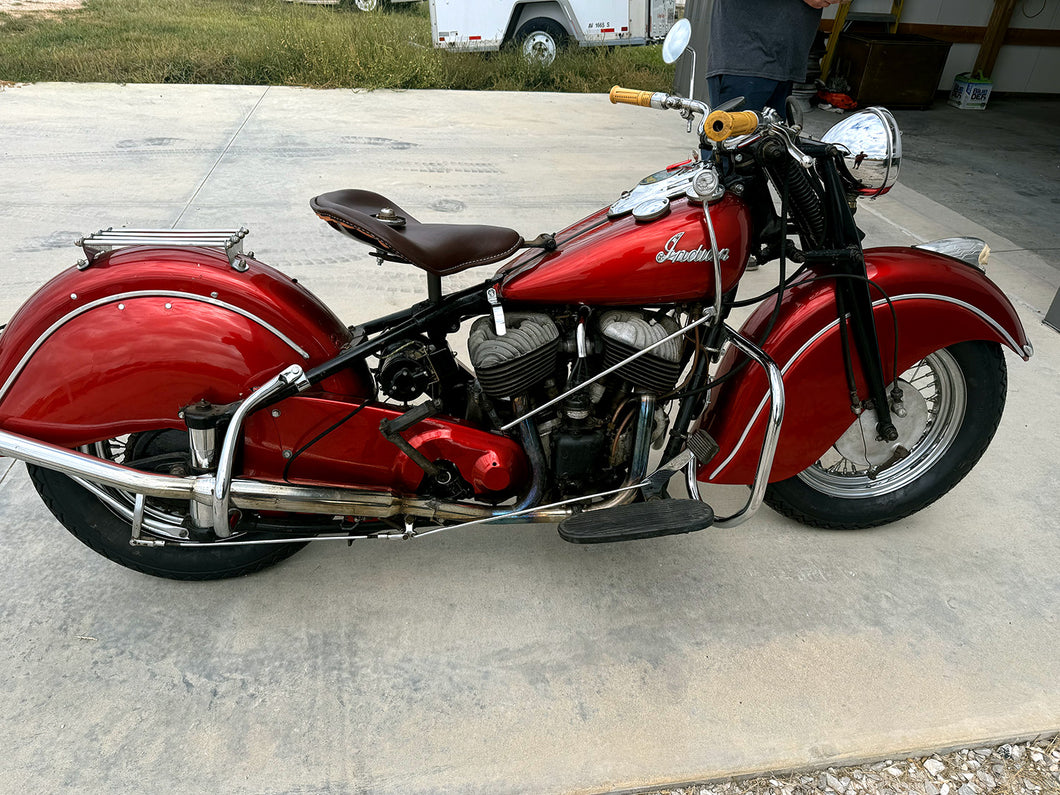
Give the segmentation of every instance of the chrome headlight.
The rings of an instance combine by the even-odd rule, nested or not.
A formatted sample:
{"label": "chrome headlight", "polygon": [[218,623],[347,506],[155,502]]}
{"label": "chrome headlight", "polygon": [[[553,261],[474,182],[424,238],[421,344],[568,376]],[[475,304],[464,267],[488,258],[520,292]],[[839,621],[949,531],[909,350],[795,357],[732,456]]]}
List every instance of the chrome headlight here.
{"label": "chrome headlight", "polygon": [[831,128],[822,138],[824,142],[834,144],[844,149],[844,176],[849,184],[859,195],[873,197],[885,194],[896,182],[901,160],[901,134],[893,115],[885,108],[873,107],[846,117]]}

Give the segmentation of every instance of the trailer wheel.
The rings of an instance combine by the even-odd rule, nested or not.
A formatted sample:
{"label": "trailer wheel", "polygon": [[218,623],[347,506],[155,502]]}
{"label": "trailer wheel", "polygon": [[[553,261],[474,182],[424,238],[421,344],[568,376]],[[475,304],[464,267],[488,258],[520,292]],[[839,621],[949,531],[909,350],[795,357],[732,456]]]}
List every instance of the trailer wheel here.
{"label": "trailer wheel", "polygon": [[553,63],[560,48],[567,44],[568,34],[561,24],[550,18],[539,17],[529,20],[520,27],[515,36],[515,42],[520,48],[525,59],[529,62],[547,66]]}
{"label": "trailer wheel", "polygon": [[359,11],[366,12],[372,12],[380,10],[388,6],[387,0],[352,0],[353,4]]}

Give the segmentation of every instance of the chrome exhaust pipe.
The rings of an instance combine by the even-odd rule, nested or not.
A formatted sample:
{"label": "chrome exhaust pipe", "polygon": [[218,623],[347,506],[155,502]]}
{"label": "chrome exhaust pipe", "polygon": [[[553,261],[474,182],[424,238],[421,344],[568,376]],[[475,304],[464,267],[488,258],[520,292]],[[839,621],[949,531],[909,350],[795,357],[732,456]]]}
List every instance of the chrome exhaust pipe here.
{"label": "chrome exhaust pipe", "polygon": [[10,457],[73,477],[78,477],[103,485],[162,499],[187,500],[194,499],[194,480],[139,471],[75,451],[42,442],[20,435],[0,430],[0,456]]}
{"label": "chrome exhaust pipe", "polygon": [[[383,490],[306,486],[240,479],[233,479],[230,484],[229,494],[231,507],[253,510],[266,510],[293,513],[372,518],[386,518],[403,515],[431,520],[464,522],[501,517],[512,510],[415,496],[405,497]],[[144,472],[78,452],[9,432],[0,430],[0,455],[13,458],[75,478],[137,494],[162,499],[194,502],[206,506],[213,506],[216,479],[212,476],[182,477]],[[566,510],[545,510],[519,515],[518,522],[556,522],[568,515]]]}

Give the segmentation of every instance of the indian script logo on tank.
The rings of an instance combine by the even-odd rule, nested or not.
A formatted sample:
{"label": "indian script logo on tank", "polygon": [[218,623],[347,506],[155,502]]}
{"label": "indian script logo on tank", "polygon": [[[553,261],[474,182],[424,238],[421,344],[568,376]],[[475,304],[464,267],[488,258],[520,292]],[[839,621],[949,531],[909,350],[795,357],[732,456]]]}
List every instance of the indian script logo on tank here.
{"label": "indian script logo on tank", "polygon": [[[657,253],[655,261],[662,263],[667,261],[676,262],[711,262],[713,258],[711,249],[700,246],[692,250],[678,249],[678,245],[685,232],[679,232],[669,239],[662,250]],[[728,248],[718,249],[719,260],[724,261],[729,260],[730,252]]]}

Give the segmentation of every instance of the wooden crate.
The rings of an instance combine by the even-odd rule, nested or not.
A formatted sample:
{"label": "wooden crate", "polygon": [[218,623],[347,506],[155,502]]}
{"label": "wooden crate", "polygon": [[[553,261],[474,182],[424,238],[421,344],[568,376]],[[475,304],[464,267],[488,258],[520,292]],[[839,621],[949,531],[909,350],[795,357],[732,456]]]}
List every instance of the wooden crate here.
{"label": "wooden crate", "polygon": [[934,100],[951,44],[915,34],[891,34],[869,35],[843,33],[839,39],[831,75],[843,77],[850,83],[852,96],[860,106],[883,105],[889,108],[929,108]]}

